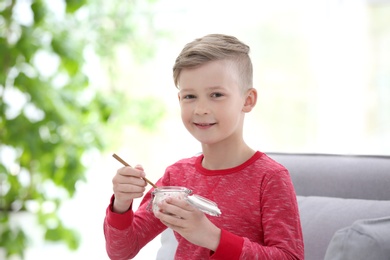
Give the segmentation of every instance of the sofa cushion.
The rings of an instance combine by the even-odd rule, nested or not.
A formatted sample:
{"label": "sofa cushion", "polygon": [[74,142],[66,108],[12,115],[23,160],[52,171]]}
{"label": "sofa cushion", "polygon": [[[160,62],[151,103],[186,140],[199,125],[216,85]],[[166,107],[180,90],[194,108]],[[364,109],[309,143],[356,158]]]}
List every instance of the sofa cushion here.
{"label": "sofa cushion", "polygon": [[374,200],[348,199],[325,197],[310,196],[306,197],[302,196],[297,196],[305,245],[305,259],[312,260],[323,260],[328,246],[335,232],[343,228],[350,226],[356,221],[360,219],[369,219],[390,216],[390,201]]}
{"label": "sofa cushion", "polygon": [[386,260],[390,259],[390,215],[389,217],[373,219],[368,219],[355,221],[351,226],[342,229],[336,232],[331,241],[325,255],[325,260],[364,260],[369,259],[382,260]]}
{"label": "sofa cushion", "polygon": [[[326,197],[322,197],[310,196],[312,197],[297,196],[305,246],[305,259],[310,260],[323,260],[329,244],[334,234],[341,229],[350,226],[356,221],[362,219],[370,219],[390,216],[390,201],[384,201],[352,199],[346,199]],[[177,246],[177,241],[171,229],[168,229],[161,234],[161,242],[162,246],[157,253],[157,259],[172,259]]]}
{"label": "sofa cushion", "polygon": [[297,195],[306,196],[314,196],[335,197],[357,199],[386,200],[390,200],[390,194],[389,190],[390,184],[390,156],[344,155],[318,154],[299,154],[277,153],[266,153],[272,158],[283,165],[289,170]]}

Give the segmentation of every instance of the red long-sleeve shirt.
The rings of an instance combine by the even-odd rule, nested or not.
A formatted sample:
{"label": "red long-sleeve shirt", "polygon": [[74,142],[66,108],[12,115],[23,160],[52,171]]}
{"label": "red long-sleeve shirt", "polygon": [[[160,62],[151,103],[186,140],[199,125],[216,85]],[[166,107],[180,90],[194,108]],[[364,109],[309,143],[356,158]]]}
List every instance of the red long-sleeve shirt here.
{"label": "red long-sleeve shirt", "polygon": [[[165,174],[158,182],[157,186],[183,186],[191,189],[193,193],[207,198],[217,203],[222,213],[220,217],[207,216],[212,222],[222,230],[219,246],[215,252],[192,244],[183,238],[179,234],[175,233],[178,243],[175,259],[273,259],[304,259],[304,246],[295,192],[288,171],[282,166],[261,152],[256,152],[248,161],[236,167],[222,170],[210,170],[203,168],[201,164],[203,155],[181,160],[167,168]],[[117,214],[112,211],[112,201],[106,212],[106,217],[104,221],[104,232],[106,240],[106,250],[111,259],[128,259],[134,257],[142,247],[164,230],[166,226],[147,209],[151,199],[151,190],[144,197],[138,209],[135,213],[131,209],[123,214]]]}

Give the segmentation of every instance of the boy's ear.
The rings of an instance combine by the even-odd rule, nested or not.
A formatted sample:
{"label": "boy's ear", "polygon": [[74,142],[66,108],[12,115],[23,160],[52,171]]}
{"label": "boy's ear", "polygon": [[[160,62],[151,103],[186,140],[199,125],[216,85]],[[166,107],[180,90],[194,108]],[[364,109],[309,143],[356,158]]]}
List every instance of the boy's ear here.
{"label": "boy's ear", "polygon": [[250,88],[245,95],[246,96],[244,105],[242,111],[246,113],[251,111],[253,109],[257,102],[257,90],[254,88]]}

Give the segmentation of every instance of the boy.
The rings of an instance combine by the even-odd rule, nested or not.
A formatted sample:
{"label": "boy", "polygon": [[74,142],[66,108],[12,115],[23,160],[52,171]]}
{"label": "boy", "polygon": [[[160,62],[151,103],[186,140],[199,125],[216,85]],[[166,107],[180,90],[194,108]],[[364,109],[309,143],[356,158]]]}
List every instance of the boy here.
{"label": "boy", "polygon": [[182,120],[187,130],[202,144],[202,155],[183,159],[168,167],[162,178],[157,182],[157,186],[183,186],[204,197],[216,202],[222,213],[220,217],[206,215],[183,200],[170,197],[159,204],[160,211],[154,214],[146,209],[151,199],[151,190],[145,195],[138,210],[134,213],[131,207],[133,199],[142,197],[145,191],[144,170],[139,166],[134,168],[126,167],[119,169],[113,179],[114,194],[107,209],[104,225],[107,252],[111,259],[126,259],[134,257],[143,246],[168,227],[174,230],[178,243],[175,259],[303,259],[304,249],[296,196],[288,171],[266,155],[249,147],[243,140],[243,126],[245,114],[253,109],[257,100],[257,93],[252,84],[252,65],[249,55],[249,47],[234,37],[220,34],[210,34],[187,44],[177,58],[173,70],[174,81],[177,88]]}

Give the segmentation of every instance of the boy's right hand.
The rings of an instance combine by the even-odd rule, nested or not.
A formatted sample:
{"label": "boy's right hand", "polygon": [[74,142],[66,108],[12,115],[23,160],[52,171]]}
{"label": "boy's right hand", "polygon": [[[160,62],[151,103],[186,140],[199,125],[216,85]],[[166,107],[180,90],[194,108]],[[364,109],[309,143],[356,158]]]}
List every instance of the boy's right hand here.
{"label": "boy's right hand", "polygon": [[127,211],[130,207],[134,198],[139,198],[143,196],[147,183],[141,178],[146,176],[143,169],[139,164],[135,168],[129,167],[124,167],[119,169],[116,174],[112,179],[114,196],[113,211],[117,213],[122,213]]}

